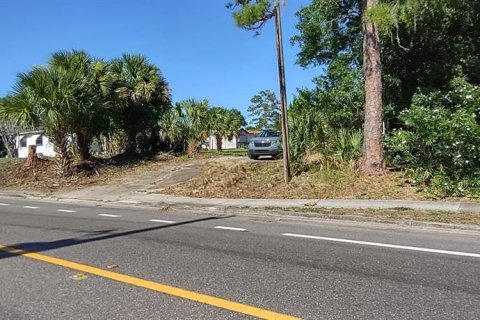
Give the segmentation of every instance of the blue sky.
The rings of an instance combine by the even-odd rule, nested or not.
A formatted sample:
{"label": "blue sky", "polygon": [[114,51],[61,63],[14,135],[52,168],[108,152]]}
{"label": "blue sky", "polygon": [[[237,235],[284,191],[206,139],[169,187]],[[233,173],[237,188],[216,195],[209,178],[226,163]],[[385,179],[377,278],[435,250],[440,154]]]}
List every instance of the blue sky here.
{"label": "blue sky", "polygon": [[[192,97],[209,99],[213,105],[240,109],[245,115],[252,96],[261,90],[268,89],[278,92],[278,81],[273,20],[269,23],[260,36],[254,37],[252,33],[237,28],[225,4],[228,0],[9,0],[0,0],[0,29],[2,33],[2,49],[0,53],[0,97],[6,94],[12,89],[17,73],[27,71],[34,65],[45,64],[51,53],[60,50],[83,49],[95,56],[108,59],[119,56],[123,53],[142,53],[159,66],[170,85],[175,102]],[[295,33],[295,12],[301,7],[309,4],[310,0],[289,0],[283,11],[284,49],[289,102],[298,87],[312,87],[311,79],[321,73],[319,69],[305,70],[294,64],[298,49],[290,45],[289,40]]]}

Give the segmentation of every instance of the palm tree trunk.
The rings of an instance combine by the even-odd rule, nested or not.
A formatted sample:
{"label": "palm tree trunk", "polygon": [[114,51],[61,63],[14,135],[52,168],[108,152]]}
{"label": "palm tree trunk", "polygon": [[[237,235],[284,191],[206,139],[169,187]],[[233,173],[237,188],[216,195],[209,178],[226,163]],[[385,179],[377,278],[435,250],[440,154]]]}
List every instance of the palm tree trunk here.
{"label": "palm tree trunk", "polygon": [[152,152],[158,152],[160,149],[160,140],[161,142],[160,135],[160,128],[157,126],[152,126],[150,134],[150,140],[151,148],[150,148]]}
{"label": "palm tree trunk", "polygon": [[125,152],[128,153],[134,153],[136,152],[137,142],[136,144],[137,131],[135,130],[129,130],[127,133],[127,144]]}
{"label": "palm tree trunk", "polygon": [[222,136],[218,134],[215,135],[216,143],[217,151],[222,151]]}
{"label": "palm tree trunk", "polygon": [[56,132],[52,135],[52,141],[54,149],[55,154],[56,154],[55,158],[55,162],[57,175],[62,176],[68,176],[71,172],[71,167],[72,159],[68,149],[68,142],[69,144],[68,138],[66,134],[62,132]]}
{"label": "palm tree trunk", "polygon": [[[383,146],[382,142],[383,130],[382,76],[381,48],[378,30],[376,24],[370,21],[363,21],[363,56],[365,83],[365,114],[363,155],[362,164],[360,170],[364,175],[381,175],[385,168]],[[362,0],[362,8],[364,13],[369,9],[377,5],[380,0]]]}
{"label": "palm tree trunk", "polygon": [[79,153],[81,160],[86,161],[91,159],[90,149],[90,145],[93,138],[89,135],[84,133],[77,133],[77,144]]}
{"label": "palm tree trunk", "polygon": [[188,139],[187,144],[187,152],[190,157],[192,157],[198,154],[200,150],[200,148],[198,144],[198,140],[194,138],[190,138],[192,139]]}

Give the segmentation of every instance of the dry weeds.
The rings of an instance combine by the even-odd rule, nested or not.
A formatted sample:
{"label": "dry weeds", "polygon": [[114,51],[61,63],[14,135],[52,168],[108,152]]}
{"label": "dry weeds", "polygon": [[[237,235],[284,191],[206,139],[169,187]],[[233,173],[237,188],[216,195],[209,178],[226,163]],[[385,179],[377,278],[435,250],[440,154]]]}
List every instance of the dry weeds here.
{"label": "dry weeds", "polygon": [[53,161],[48,159],[41,159],[34,168],[25,168],[25,159],[0,159],[0,190],[17,189],[28,191],[39,191],[45,193],[50,193],[61,190],[69,190],[80,189],[87,186],[98,184],[106,184],[118,178],[137,173],[147,171],[156,170],[172,162],[179,161],[184,161],[167,154],[162,154],[146,158],[136,157],[130,158],[121,156],[108,159],[94,159],[93,161],[81,162],[75,162],[72,169],[73,174],[66,177],[59,177],[56,175]]}
{"label": "dry weeds", "polygon": [[264,160],[260,161],[242,161],[209,162],[203,165],[201,176],[186,183],[165,189],[162,193],[199,197],[228,198],[288,198],[311,199],[394,199],[427,200],[436,199],[433,195],[422,192],[418,192],[416,188],[407,183],[405,176],[401,173],[397,172],[378,177],[367,177],[359,176],[354,170],[320,170],[305,172],[293,178],[290,184],[286,187],[283,181],[281,161]]}
{"label": "dry weeds", "polygon": [[456,224],[475,225],[480,225],[480,215],[473,213],[460,213],[436,211],[424,211],[405,209],[401,208],[395,209],[371,209],[367,210],[341,209],[311,208],[284,208],[282,209],[275,209],[276,211],[281,210],[295,215],[299,215],[308,217],[321,216],[342,216],[365,217],[392,220],[415,221],[422,221],[440,223]]}

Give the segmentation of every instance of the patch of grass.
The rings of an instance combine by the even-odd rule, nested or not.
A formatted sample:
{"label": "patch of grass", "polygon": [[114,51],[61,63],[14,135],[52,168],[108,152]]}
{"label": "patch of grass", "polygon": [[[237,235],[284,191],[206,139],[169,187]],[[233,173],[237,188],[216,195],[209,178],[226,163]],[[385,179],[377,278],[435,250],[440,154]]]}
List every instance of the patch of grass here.
{"label": "patch of grass", "polygon": [[2,167],[9,164],[13,163],[18,162],[19,159],[15,158],[0,158],[0,166],[2,166]]}
{"label": "patch of grass", "polygon": [[309,208],[282,208],[274,210],[288,212],[294,215],[311,216],[351,216],[377,218],[391,220],[420,221],[455,224],[476,225],[480,225],[480,214],[472,213],[463,213],[436,211],[427,211],[413,210],[404,208],[398,209],[344,209]]}
{"label": "patch of grass", "polygon": [[223,149],[222,151],[212,150],[202,150],[200,153],[201,156],[208,157],[212,157],[233,156],[239,156],[243,157],[243,156],[247,157],[247,149],[241,148],[239,149]]}

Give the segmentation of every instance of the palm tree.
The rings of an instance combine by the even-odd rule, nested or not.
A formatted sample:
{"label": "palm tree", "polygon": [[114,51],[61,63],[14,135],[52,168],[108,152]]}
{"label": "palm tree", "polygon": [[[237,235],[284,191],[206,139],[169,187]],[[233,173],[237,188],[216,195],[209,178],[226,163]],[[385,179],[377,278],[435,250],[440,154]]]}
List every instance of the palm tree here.
{"label": "palm tree", "polygon": [[194,156],[200,151],[201,145],[206,139],[210,131],[210,121],[208,121],[209,113],[209,100],[204,100],[188,99],[178,103],[177,107],[181,109],[181,117],[185,130],[185,136],[187,143],[187,151],[190,156]]}
{"label": "palm tree", "polygon": [[227,111],[225,136],[229,137],[230,138],[238,134],[238,133],[242,126],[244,126],[247,124],[245,119],[244,117],[239,110],[235,109],[228,109]]}
{"label": "palm tree", "polygon": [[209,124],[210,134],[215,137],[217,150],[220,151],[222,150],[222,140],[227,130],[227,109],[219,107],[215,107],[208,110],[209,114]]}
{"label": "palm tree", "polygon": [[93,137],[105,131],[108,125],[108,119],[106,109],[108,104],[107,95],[107,64],[101,60],[93,59],[87,52],[74,50],[69,52],[58,52],[53,54],[49,62],[49,66],[67,73],[71,73],[75,75],[75,79],[76,85],[73,92],[76,101],[71,105],[72,111],[71,131],[75,136],[79,153],[82,160],[88,160],[90,157],[90,147]]}
{"label": "palm tree", "polygon": [[118,124],[125,132],[127,136],[127,145],[126,149],[127,153],[132,153],[136,151],[137,145],[136,140],[139,133],[143,130],[149,128],[152,132],[158,132],[158,123],[162,114],[171,107],[171,96],[169,87],[167,82],[157,67],[149,62],[146,57],[139,55],[131,55],[125,54],[119,59],[114,59],[110,65],[110,86],[113,99],[113,104],[116,111],[116,120]]}
{"label": "palm tree", "polygon": [[222,150],[222,141],[223,137],[227,137],[230,139],[238,134],[238,132],[242,126],[246,124],[246,122],[241,112],[235,109],[229,109],[218,107],[216,107],[209,110],[210,112],[210,129],[211,133],[215,136],[217,148],[218,152]]}
{"label": "palm tree", "polygon": [[62,69],[50,67],[34,67],[29,73],[19,73],[17,83],[15,86],[15,104],[12,104],[7,111],[10,115],[16,118],[20,122],[28,126],[42,127],[46,132],[50,138],[56,154],[55,161],[57,170],[57,174],[63,176],[69,174],[72,158],[68,148],[69,142],[69,134],[74,116],[74,106],[77,102],[74,93],[78,86],[78,80],[74,72],[69,72]]}
{"label": "palm tree", "polygon": [[164,141],[169,145],[170,149],[179,150],[185,151],[185,142],[187,129],[185,125],[181,107],[178,103],[177,105],[166,112],[162,116],[160,122],[160,130]]}
{"label": "palm tree", "polygon": [[89,148],[92,138],[102,129],[101,122],[106,121],[106,116],[103,108],[105,100],[105,88],[102,81],[106,74],[106,66],[99,61],[92,59],[86,52],[80,51],[54,53],[45,67],[36,67],[27,73],[19,74],[17,83],[14,89],[15,93],[15,100],[7,111],[20,122],[28,126],[42,127],[51,139],[55,150],[56,156],[57,173],[63,176],[69,173],[72,157],[69,147],[72,137],[76,137],[80,155],[84,160],[89,158]]}

